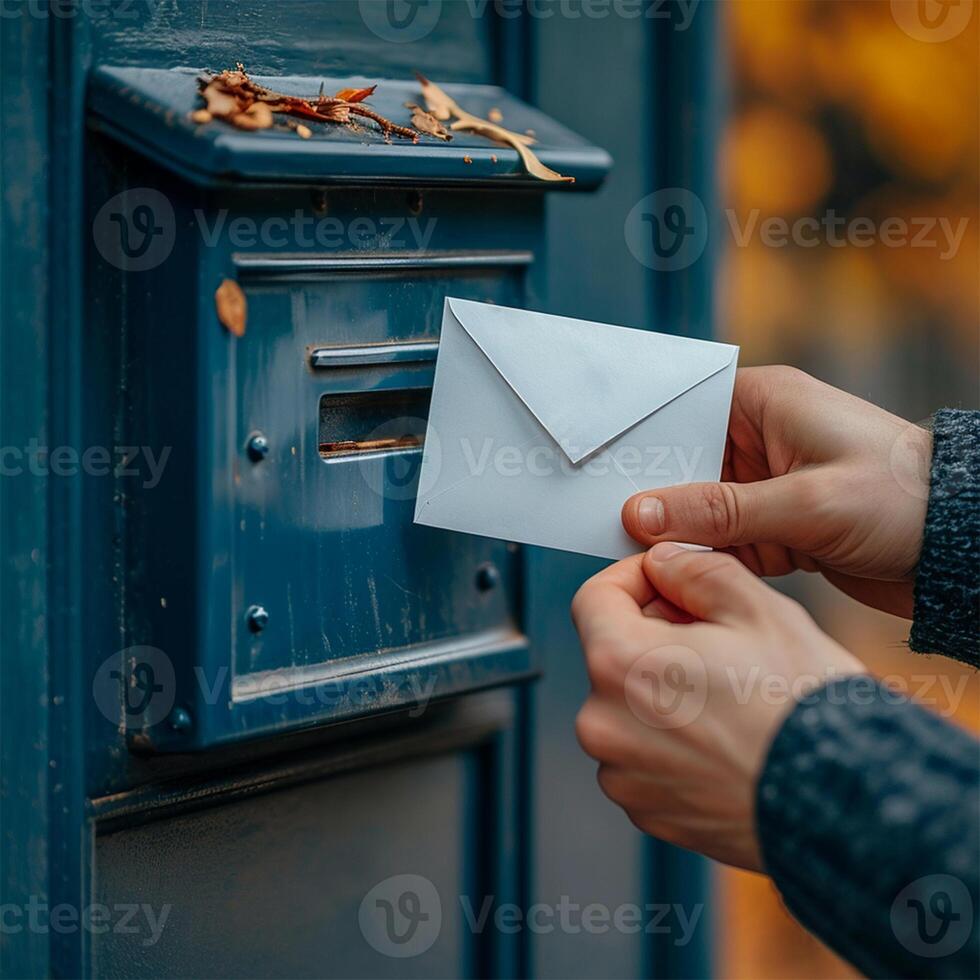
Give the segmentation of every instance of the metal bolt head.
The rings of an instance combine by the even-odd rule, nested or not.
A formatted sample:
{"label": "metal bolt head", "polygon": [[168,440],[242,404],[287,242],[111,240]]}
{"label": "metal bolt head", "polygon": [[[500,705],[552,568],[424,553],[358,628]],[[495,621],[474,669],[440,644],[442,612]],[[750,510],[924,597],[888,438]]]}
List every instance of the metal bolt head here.
{"label": "metal bolt head", "polygon": [[479,591],[484,592],[490,591],[497,587],[500,581],[500,574],[494,563],[488,562],[482,565],[477,569],[476,578],[476,586]]}
{"label": "metal bolt head", "polygon": [[189,730],[192,726],[192,720],[191,716],[187,710],[181,707],[176,707],[171,713],[169,717],[169,724],[171,729],[176,732],[184,732]]}
{"label": "metal bolt head", "polygon": [[250,630],[254,633],[258,633],[265,629],[269,620],[269,613],[262,605],[251,605],[246,612],[246,621]]}
{"label": "metal bolt head", "polygon": [[247,445],[247,451],[250,458],[253,462],[259,462],[268,455],[270,447],[267,438],[260,432],[252,435],[249,439]]}

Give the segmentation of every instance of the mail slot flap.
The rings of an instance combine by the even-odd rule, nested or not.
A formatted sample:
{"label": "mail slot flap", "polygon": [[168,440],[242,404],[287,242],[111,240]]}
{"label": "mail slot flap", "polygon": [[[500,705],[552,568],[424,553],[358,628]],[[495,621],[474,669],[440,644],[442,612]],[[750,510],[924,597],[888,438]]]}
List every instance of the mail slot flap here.
{"label": "mail slot flap", "polygon": [[[388,143],[368,119],[357,133],[345,125],[312,123],[313,137],[305,140],[286,128],[244,132],[217,119],[199,126],[189,116],[200,105],[196,71],[102,66],[94,70],[89,91],[89,124],[195,183],[205,185],[243,180],[282,183],[372,183],[455,184],[590,190],[600,183],[612,165],[610,156],[547,116],[494,86],[461,84],[443,86],[462,108],[484,119],[499,109],[503,125],[520,134],[532,130],[536,140],[533,150],[543,163],[562,174],[576,178],[574,183],[529,179],[515,150],[470,133],[456,133],[449,144],[423,134],[417,144],[395,138]],[[369,105],[396,123],[408,125],[411,114],[404,103],[422,103],[418,81],[301,76],[253,77],[256,82],[286,94],[314,98],[322,88],[327,93],[379,83]]]}

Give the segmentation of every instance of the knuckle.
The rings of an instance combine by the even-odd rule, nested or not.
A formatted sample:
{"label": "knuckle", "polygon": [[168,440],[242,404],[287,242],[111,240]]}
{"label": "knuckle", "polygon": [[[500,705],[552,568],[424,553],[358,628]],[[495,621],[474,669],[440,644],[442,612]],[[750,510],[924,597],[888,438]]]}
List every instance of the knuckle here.
{"label": "knuckle", "polygon": [[575,723],[575,732],[577,740],[585,753],[593,758],[598,758],[601,753],[602,747],[607,741],[604,724],[599,720],[597,712],[592,701],[587,701],[578,713]]}
{"label": "knuckle", "polygon": [[702,511],[707,520],[709,529],[717,539],[727,542],[737,535],[740,523],[739,507],[737,497],[730,485],[722,483],[708,483],[703,485],[700,492],[701,498],[700,502]]}
{"label": "knuckle", "polygon": [[689,560],[691,567],[688,577],[690,582],[696,585],[713,587],[722,583],[727,583],[733,576],[738,574],[741,566],[737,559],[730,555],[716,552],[709,554],[692,554]]}
{"label": "knuckle", "polygon": [[810,375],[798,368],[791,365],[781,364],[772,366],[767,370],[770,372],[774,382],[779,385],[798,386],[810,382],[812,379]]}

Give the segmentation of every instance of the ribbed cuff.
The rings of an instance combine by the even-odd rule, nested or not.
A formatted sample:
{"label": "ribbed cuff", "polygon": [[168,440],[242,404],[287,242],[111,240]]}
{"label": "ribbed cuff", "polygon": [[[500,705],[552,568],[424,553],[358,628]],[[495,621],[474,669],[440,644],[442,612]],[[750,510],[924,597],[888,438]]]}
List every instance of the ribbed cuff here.
{"label": "ribbed cuff", "polygon": [[921,554],[915,576],[913,621],[909,642],[912,650],[925,653],[939,652],[976,666],[980,663],[980,412],[945,409],[936,414],[933,426],[933,455],[931,467],[930,490]]}
{"label": "ribbed cuff", "polygon": [[[869,976],[974,976],[978,960],[978,846],[980,748],[974,739],[866,675],[836,679],[802,700],[783,724],[771,746],[757,790],[757,824],[764,863],[790,911],[808,929]],[[923,892],[927,920],[933,906],[932,893],[951,893],[953,920],[936,948],[927,943],[943,925],[926,921],[924,939],[918,941],[916,907],[906,904]]]}

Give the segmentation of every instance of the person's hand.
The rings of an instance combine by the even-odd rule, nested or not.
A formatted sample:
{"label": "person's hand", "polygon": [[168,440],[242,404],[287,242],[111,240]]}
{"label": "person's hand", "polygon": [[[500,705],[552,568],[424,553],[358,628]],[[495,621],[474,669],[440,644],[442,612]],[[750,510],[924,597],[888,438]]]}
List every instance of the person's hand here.
{"label": "person's hand", "polygon": [[690,551],[671,544],[659,544],[646,554],[633,556],[605,569],[584,584],[573,600],[572,614],[583,645],[592,692],[577,717],[576,732],[585,751],[600,763],[598,780],[605,794],[624,808],[635,826],[652,835],[743,868],[762,869],[754,819],[755,790],[769,745],[797,700],[835,676],[864,673],[862,663],[820,631],[800,606],[763,583],[730,555]]}
{"label": "person's hand", "polygon": [[776,576],[798,569],[822,572],[834,585],[868,605],[910,618],[912,609],[912,577],[921,547],[927,500],[931,433],[790,367],[741,368],[737,374],[721,483],[699,483],[641,493],[630,498],[623,507],[623,526],[636,541],[647,546],[659,541],[683,541],[731,551],[758,575]]}

